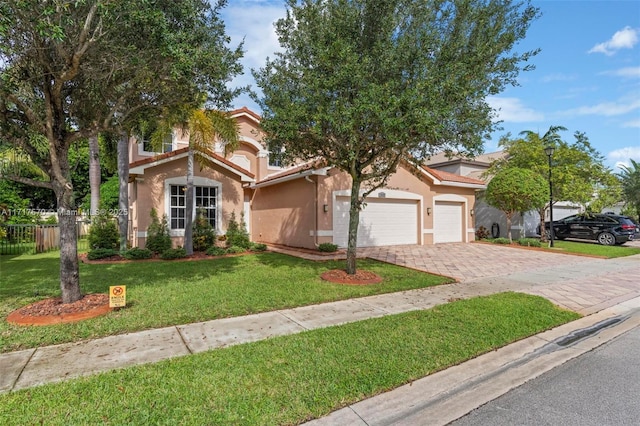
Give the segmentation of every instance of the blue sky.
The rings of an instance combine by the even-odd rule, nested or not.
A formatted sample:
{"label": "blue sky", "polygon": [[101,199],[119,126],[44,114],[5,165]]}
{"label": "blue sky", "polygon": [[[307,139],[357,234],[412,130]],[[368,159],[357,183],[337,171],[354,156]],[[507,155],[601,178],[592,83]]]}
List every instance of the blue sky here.
{"label": "blue sky", "polygon": [[[543,133],[552,125],[560,125],[569,129],[561,134],[565,140],[572,142],[574,131],[585,132],[591,143],[605,158],[605,164],[617,171],[617,164],[629,164],[629,158],[640,162],[640,0],[607,1],[577,0],[569,1],[547,0],[532,2],[542,11],[542,16],[533,23],[526,38],[514,49],[519,52],[540,48],[541,52],[531,60],[536,70],[519,74],[519,86],[511,87],[487,101],[498,111],[504,130],[495,133],[485,145],[485,152],[496,151],[498,138],[509,131],[514,136],[525,129]],[[243,60],[245,74],[234,81],[236,85],[250,84],[254,90],[258,90],[249,70],[262,67],[267,56],[271,56],[279,47],[272,23],[285,15],[284,0],[231,0],[222,14],[234,47],[244,38],[245,56]],[[259,113],[259,107],[247,96],[243,95],[235,100],[234,108],[245,106]]]}

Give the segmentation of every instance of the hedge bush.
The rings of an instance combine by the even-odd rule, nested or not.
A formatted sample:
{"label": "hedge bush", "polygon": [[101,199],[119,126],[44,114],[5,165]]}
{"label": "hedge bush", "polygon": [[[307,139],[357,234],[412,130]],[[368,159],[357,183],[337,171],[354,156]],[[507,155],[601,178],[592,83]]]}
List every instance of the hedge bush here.
{"label": "hedge bush", "polygon": [[221,256],[225,254],[226,254],[226,250],[224,248],[216,246],[212,246],[206,250],[206,254],[210,256]]}
{"label": "hedge bush", "polygon": [[184,248],[180,247],[176,248],[171,248],[166,250],[161,253],[161,258],[165,260],[184,258],[187,256],[186,251]]}
{"label": "hedge bush", "polygon": [[151,222],[147,229],[147,234],[145,247],[155,253],[162,253],[171,248],[171,238],[169,232],[168,223],[166,215],[163,215],[162,220],[160,220],[155,209],[152,208],[150,214],[151,218]]}
{"label": "hedge bush", "polygon": [[336,244],[330,243],[322,243],[318,245],[318,250],[322,252],[333,252],[337,251],[338,247]]}
{"label": "hedge bush", "polygon": [[101,214],[93,217],[88,236],[89,246],[91,250],[102,249],[110,249],[114,250],[119,249],[119,232],[115,220],[106,214]]}
{"label": "hedge bush", "polygon": [[533,238],[522,238],[517,240],[517,243],[522,246],[535,247],[540,247],[542,246],[541,242],[537,239]]}
{"label": "hedge bush", "polygon": [[126,259],[134,260],[147,259],[151,258],[153,254],[151,250],[144,248],[134,247],[124,252],[123,255]]}
{"label": "hedge bush", "polygon": [[116,249],[102,248],[98,248],[96,249],[90,250],[87,254],[87,258],[90,260],[96,260],[110,257],[114,256],[119,255],[119,251],[115,250]]}

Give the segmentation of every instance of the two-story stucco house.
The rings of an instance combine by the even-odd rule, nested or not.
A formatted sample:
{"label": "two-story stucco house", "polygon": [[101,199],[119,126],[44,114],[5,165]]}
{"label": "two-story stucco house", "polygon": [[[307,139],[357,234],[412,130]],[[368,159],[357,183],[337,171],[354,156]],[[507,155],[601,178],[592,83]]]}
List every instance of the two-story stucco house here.
{"label": "two-story stucco house", "polygon": [[[313,249],[322,242],[332,242],[342,247],[346,246],[349,214],[350,177],[338,169],[311,163],[283,167],[277,154],[269,151],[263,140],[259,116],[245,107],[230,113],[239,125],[240,147],[226,156],[219,144],[208,155],[209,167],[201,169],[197,166],[194,179],[196,209],[203,209],[219,234],[224,234],[232,211],[238,218],[243,213],[252,241]],[[474,237],[473,211],[476,190],[486,188],[482,180],[424,167],[417,169],[404,164],[389,180],[387,186],[372,193],[366,200],[366,207],[362,210],[358,238],[359,247],[404,244],[429,244],[472,241]],[[184,234],[185,194],[188,135],[175,131],[162,153],[150,152],[144,141],[130,144],[130,213],[132,245],[144,247],[152,207],[166,216],[176,245],[180,245]]]}

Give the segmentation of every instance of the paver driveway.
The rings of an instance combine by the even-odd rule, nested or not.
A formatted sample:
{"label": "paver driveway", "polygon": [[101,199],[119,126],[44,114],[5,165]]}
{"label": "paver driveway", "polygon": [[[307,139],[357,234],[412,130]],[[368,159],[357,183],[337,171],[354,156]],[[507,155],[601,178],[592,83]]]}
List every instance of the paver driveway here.
{"label": "paver driveway", "polygon": [[518,291],[543,296],[559,306],[584,314],[589,314],[640,295],[640,255],[614,259],[603,259],[478,243],[423,246],[393,246],[360,249],[363,256],[424,271],[456,278],[461,283],[452,287],[459,297],[495,293],[501,291]]}
{"label": "paver driveway", "polygon": [[367,257],[411,268],[451,277],[461,281],[465,281],[480,278],[505,275],[544,267],[570,263],[575,264],[588,262],[593,259],[588,258],[533,250],[507,247],[494,244],[472,243],[454,243],[446,244],[418,246],[414,245],[376,247],[358,249]]}

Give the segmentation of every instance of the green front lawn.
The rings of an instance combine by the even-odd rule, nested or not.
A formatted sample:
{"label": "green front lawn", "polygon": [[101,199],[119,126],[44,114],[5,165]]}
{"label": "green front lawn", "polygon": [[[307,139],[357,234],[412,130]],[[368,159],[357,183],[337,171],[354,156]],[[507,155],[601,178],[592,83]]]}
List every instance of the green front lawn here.
{"label": "green front lawn", "polygon": [[[570,241],[554,240],[554,249],[571,253],[582,254],[605,257],[606,258],[615,258],[640,254],[640,247],[632,247],[623,245],[619,246],[605,246],[592,242],[580,242]],[[548,244],[543,244],[543,247],[548,247]]]}
{"label": "green front lawn", "polygon": [[[394,388],[523,338],[578,318],[578,314],[559,309],[541,297],[514,293],[505,293],[437,306],[432,309],[379,318],[236,346],[56,384],[52,384],[0,396],[0,424],[11,425],[40,424],[59,425],[121,424],[248,425],[297,424],[360,400]],[[282,266],[286,259],[278,256],[269,256],[270,261]],[[260,266],[260,257],[244,260]],[[373,270],[381,265],[369,264]]]}
{"label": "green front lawn", "polygon": [[[154,328],[257,313],[371,295],[432,286],[450,282],[450,279],[370,260],[360,260],[357,267],[375,272],[385,279],[381,284],[362,286],[348,286],[329,283],[318,278],[321,273],[329,269],[344,268],[344,261],[313,262],[275,253],[262,253],[243,256],[194,261],[141,262],[120,264],[80,264],[81,287],[84,293],[107,293],[110,285],[127,285],[127,308],[109,313],[105,316],[77,323],[40,327],[11,326],[5,321],[0,322],[0,352],[4,352]],[[38,255],[0,256],[0,317],[4,318],[14,310],[44,298],[59,296],[59,252]]]}

